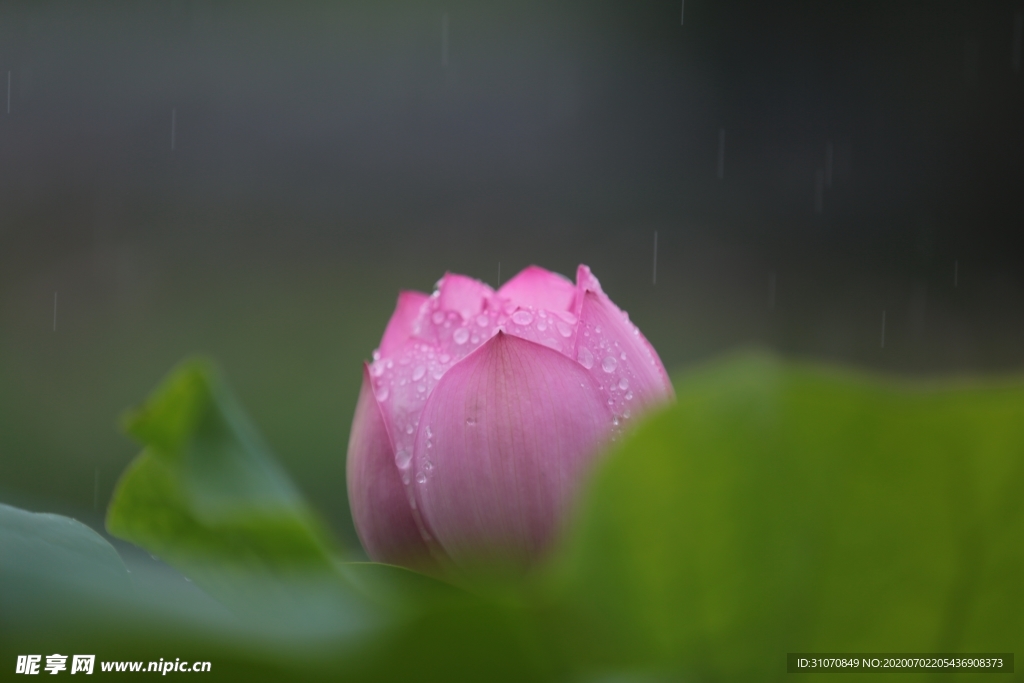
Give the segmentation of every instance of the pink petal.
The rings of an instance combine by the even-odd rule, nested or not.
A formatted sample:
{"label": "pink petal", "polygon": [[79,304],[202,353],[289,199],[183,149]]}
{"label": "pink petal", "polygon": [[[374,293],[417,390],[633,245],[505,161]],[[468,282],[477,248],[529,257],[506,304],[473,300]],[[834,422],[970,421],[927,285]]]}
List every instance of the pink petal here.
{"label": "pink petal", "polygon": [[537,343],[557,351],[569,358],[574,358],[576,321],[575,317],[567,311],[552,311],[544,309],[535,309],[528,307],[517,307],[513,312],[500,318],[501,329],[508,334]]}
{"label": "pink petal", "polygon": [[450,273],[446,273],[438,284],[440,306],[442,310],[458,312],[463,318],[469,318],[478,314],[483,310],[486,300],[495,294],[488,285],[467,276]]}
{"label": "pink petal", "polygon": [[363,380],[350,435],[346,467],[348,496],[354,523],[361,542],[371,559],[416,568],[430,572],[434,564],[429,549],[418,528],[394,460],[394,452],[381,410],[373,393],[368,368],[364,365]]}
{"label": "pink petal", "polygon": [[600,385],[615,414],[621,418],[627,419],[640,410],[674,397],[674,390],[657,353],[627,316],[603,294],[587,290],[583,296],[577,338],[576,358]]}
{"label": "pink petal", "polygon": [[402,291],[399,295],[398,302],[385,331],[379,347],[380,356],[387,357],[394,355],[408,340],[412,334],[414,324],[424,302],[428,300],[428,295],[414,291]]}
{"label": "pink petal", "polygon": [[500,332],[449,371],[438,384],[423,411],[414,451],[415,497],[427,529],[457,564],[494,563],[524,568],[548,547],[563,526],[582,478],[612,427],[612,417],[593,378],[578,364],[548,348]]}
{"label": "pink petal", "polygon": [[569,280],[561,275],[531,264],[498,289],[498,296],[507,299],[518,306],[555,311],[570,311],[575,295],[576,288]]}

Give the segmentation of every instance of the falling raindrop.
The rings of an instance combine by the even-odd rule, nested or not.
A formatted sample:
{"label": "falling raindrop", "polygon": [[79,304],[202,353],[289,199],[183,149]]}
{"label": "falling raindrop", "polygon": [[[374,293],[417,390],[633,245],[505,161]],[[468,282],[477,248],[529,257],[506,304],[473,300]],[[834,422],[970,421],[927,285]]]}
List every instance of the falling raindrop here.
{"label": "falling raindrop", "polygon": [[653,249],[653,258],[652,281],[652,285],[656,285],[657,263],[658,232],[654,230]]}
{"label": "falling raindrop", "polygon": [[724,163],[725,141],[725,128],[719,128],[719,138],[718,161],[717,176],[719,180],[724,179]]}
{"label": "falling raindrop", "polygon": [[442,67],[448,67],[448,16],[446,12],[442,16]]}
{"label": "falling raindrop", "polygon": [[825,177],[824,179],[826,187],[832,187],[833,151],[833,145],[831,141],[826,142],[826,156]]}
{"label": "falling raindrop", "polygon": [[1013,40],[1011,61],[1014,73],[1019,72],[1020,68],[1021,57],[1022,37],[1024,37],[1024,10],[1018,9],[1015,13],[1014,18]]}

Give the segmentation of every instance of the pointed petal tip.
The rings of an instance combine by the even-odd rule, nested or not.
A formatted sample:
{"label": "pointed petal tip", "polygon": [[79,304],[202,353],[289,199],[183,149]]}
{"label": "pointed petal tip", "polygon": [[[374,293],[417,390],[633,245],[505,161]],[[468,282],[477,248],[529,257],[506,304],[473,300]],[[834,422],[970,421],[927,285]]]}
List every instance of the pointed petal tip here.
{"label": "pointed petal tip", "polygon": [[395,308],[389,321],[379,346],[379,350],[382,356],[389,356],[400,350],[412,335],[413,327],[418,316],[423,302],[430,298],[426,294],[413,290],[401,290],[398,296]]}
{"label": "pointed petal tip", "polygon": [[518,306],[555,311],[569,311],[575,291],[575,285],[567,278],[557,273],[536,265],[530,265],[523,269],[499,288],[497,295]]}

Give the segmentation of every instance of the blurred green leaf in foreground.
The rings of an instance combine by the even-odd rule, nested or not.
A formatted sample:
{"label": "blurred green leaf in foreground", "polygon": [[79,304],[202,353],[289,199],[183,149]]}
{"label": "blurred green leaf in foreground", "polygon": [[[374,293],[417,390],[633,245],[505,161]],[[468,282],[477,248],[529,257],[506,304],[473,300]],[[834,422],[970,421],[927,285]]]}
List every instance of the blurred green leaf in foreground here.
{"label": "blurred green leaf in foreground", "polygon": [[[1024,652],[1024,381],[908,383],[746,353],[675,377],[678,403],[636,427],[610,454],[581,501],[574,530],[545,567],[518,583],[460,588],[390,566],[344,562],[323,527],[267,451],[212,366],[200,361],[185,362],[125,424],[145,449],[121,478],[108,513],[108,529],[176,566],[228,609],[226,617],[186,613],[138,587],[125,593],[116,552],[91,531],[62,518],[0,507],[0,568],[4,571],[0,639],[41,652],[55,646],[54,624],[63,624],[62,643],[94,645],[98,659],[197,652],[214,663],[215,679],[448,680],[779,680],[789,651]],[[95,616],[75,621],[31,618],[51,586],[58,586]],[[15,665],[5,646],[1,666]]]}

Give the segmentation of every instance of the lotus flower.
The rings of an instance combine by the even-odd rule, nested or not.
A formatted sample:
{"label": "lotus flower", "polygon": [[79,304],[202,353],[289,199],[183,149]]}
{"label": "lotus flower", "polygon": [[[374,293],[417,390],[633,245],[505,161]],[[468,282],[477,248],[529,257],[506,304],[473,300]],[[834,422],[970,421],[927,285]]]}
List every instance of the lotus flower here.
{"label": "lotus flower", "polygon": [[548,551],[561,532],[580,485],[606,443],[641,412],[674,396],[672,385],[656,352],[628,317],[605,294],[587,266],[579,266],[576,285],[564,277],[535,266],[528,267],[496,291],[484,283],[462,275],[445,274],[432,294],[403,291],[371,364],[364,364],[363,381],[351,431],[347,463],[347,485],[354,523],[363,546],[372,559],[434,573],[495,563],[525,570]]}

